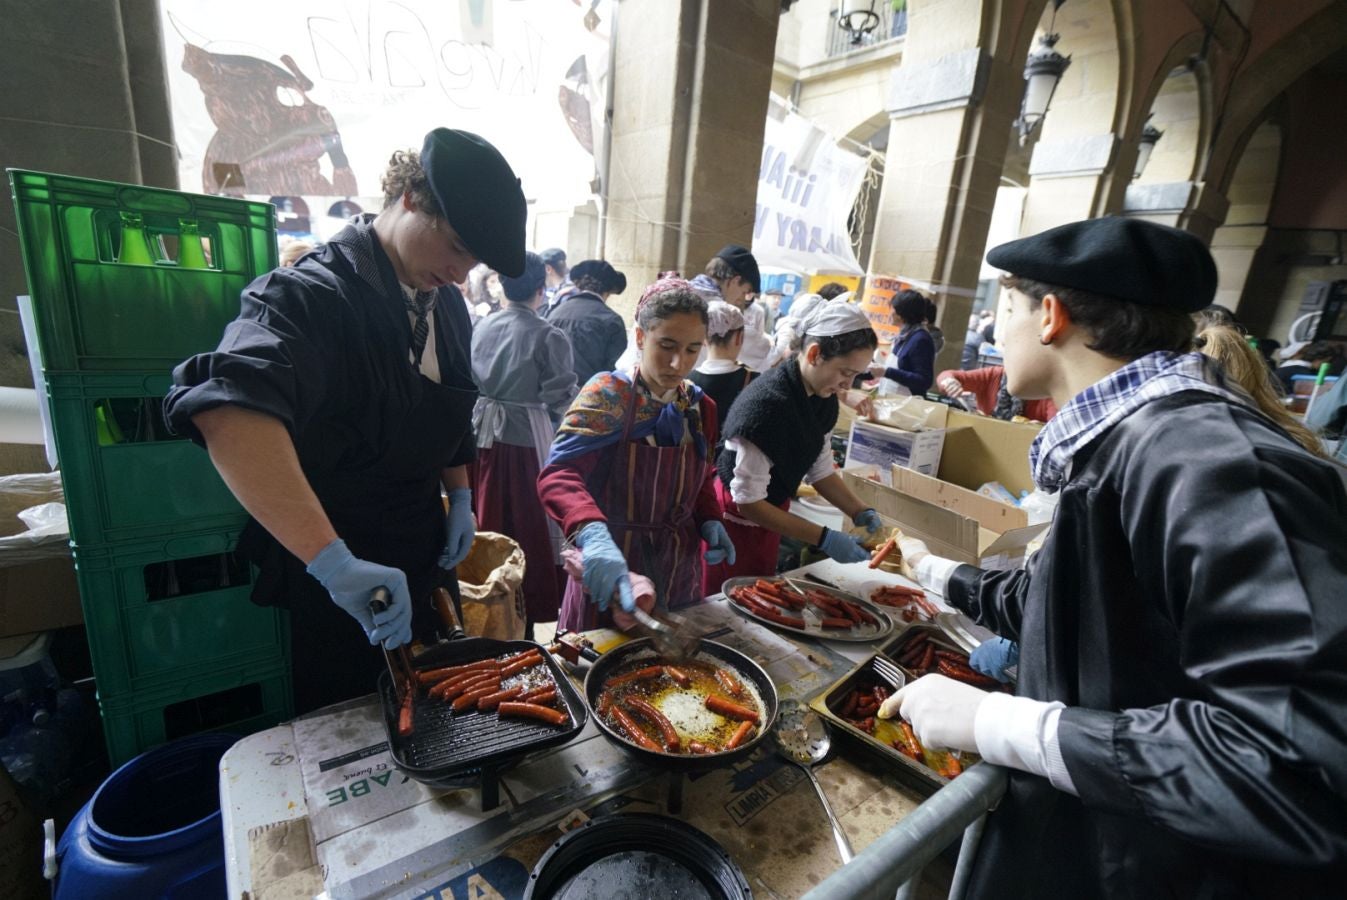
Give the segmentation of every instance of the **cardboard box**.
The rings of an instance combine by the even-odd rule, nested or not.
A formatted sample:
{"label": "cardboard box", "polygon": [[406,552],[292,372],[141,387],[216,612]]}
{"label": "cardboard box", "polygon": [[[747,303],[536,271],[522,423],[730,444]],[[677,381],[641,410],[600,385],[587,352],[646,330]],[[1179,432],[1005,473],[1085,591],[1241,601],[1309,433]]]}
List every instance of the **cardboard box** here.
{"label": "cardboard box", "polygon": [[[858,419],[852,423],[848,441],[848,448],[845,468],[850,469],[860,466],[875,467],[884,483],[892,484],[890,471],[893,466],[900,466],[933,475],[939,470],[947,430],[941,426],[921,431],[909,431]],[[938,415],[931,420],[936,426],[945,424],[946,418],[943,405]]]}
{"label": "cardboard box", "polygon": [[888,484],[882,483],[882,473],[868,469],[844,471],[844,480],[860,499],[912,536],[924,540],[936,554],[993,570],[1021,565],[1028,545],[1048,527],[1046,523],[1030,527],[1025,511],[978,494],[976,489],[988,481],[998,481],[1014,493],[1034,488],[1028,465],[1028,449],[1041,426],[1016,424],[953,411],[949,412],[938,472],[933,476],[908,467],[890,466]]}
{"label": "cardboard box", "polygon": [[0,637],[83,624],[83,617],[68,540],[64,535],[53,535],[36,544],[2,540],[24,532],[27,526],[16,516],[21,510],[44,503],[62,500],[59,477],[56,473],[39,473],[29,476],[13,476],[0,479],[4,486],[0,491]]}

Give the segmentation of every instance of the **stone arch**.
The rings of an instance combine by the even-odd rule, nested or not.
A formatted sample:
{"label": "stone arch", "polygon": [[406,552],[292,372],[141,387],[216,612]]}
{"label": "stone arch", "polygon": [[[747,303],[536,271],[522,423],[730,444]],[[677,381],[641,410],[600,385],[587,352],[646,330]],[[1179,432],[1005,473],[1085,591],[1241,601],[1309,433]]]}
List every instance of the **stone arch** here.
{"label": "stone arch", "polygon": [[1147,169],[1137,181],[1143,183],[1195,181],[1205,160],[1212,129],[1212,102],[1210,72],[1205,62],[1199,59],[1202,46],[1202,34],[1194,32],[1183,36],[1172,46],[1129,111],[1120,130],[1123,148],[1118,163],[1120,169],[1134,167],[1140,134],[1148,119],[1165,134],[1157,145]]}
{"label": "stone arch", "polygon": [[1223,194],[1231,180],[1245,146],[1277,97],[1309,70],[1347,44],[1347,2],[1337,0],[1303,22],[1236,76],[1231,84],[1212,138],[1211,147],[1201,177]]}
{"label": "stone arch", "polygon": [[[1056,88],[1049,112],[1041,128],[1043,142],[1115,133],[1130,89],[1132,56],[1130,42],[1121,40],[1130,17],[1130,6],[1122,0],[1071,0],[1057,11],[1054,29],[1062,37],[1057,49],[1073,59]],[[1046,31],[1054,15],[1050,2],[1041,13],[1037,31]]]}

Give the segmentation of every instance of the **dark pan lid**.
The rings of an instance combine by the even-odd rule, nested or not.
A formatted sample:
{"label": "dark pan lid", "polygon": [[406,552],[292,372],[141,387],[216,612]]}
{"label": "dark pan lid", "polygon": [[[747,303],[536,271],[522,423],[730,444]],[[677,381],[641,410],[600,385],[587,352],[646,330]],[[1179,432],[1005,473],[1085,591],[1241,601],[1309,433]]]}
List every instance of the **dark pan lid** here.
{"label": "dark pan lid", "polygon": [[532,872],[524,900],[589,900],[596,897],[678,897],[687,900],[748,900],[753,896],[746,878],[724,849],[707,835],[678,819],[648,814],[621,814],[595,818],[566,834],[546,852]]}

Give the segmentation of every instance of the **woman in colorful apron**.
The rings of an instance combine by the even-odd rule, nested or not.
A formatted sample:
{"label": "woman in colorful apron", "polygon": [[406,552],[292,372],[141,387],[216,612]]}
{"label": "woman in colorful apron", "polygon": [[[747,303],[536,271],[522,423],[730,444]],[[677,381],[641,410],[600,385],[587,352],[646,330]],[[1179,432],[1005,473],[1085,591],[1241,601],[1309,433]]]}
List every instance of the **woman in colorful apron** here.
{"label": "woman in colorful apron", "polygon": [[624,611],[634,607],[628,572],[646,575],[654,584],[658,607],[675,610],[702,600],[703,565],[735,558],[724,527],[714,485],[713,455],[718,435],[716,404],[688,378],[706,339],[707,305],[683,279],[667,278],[653,283],[642,295],[636,314],[639,361],[632,369],[597,374],[585,385],[566,415],[537,484],[544,509],[581,551],[583,578],[568,581],[558,628],[577,630],[609,624],[608,603],[616,594]]}
{"label": "woman in colorful apron", "polygon": [[883,525],[876,511],[865,507],[835,472],[830,437],[839,415],[839,394],[847,390],[856,376],[865,373],[878,340],[864,312],[852,304],[834,302],[815,306],[800,325],[800,353],[755,380],[737,398],[726,423],[716,486],[730,538],[738,550],[737,557],[707,568],[706,591],[718,590],[726,578],[737,576],[769,576],[775,574],[781,537],[785,535],[815,547],[838,562],[849,563],[870,559],[857,537],[820,526],[789,512],[790,501],[804,481],[857,525],[875,534]]}

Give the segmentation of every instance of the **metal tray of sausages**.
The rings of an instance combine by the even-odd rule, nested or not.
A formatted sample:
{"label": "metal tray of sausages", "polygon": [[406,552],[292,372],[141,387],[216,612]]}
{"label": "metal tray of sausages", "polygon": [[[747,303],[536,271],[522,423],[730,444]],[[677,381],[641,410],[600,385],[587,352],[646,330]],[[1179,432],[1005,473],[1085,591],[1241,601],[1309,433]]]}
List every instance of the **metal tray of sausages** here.
{"label": "metal tray of sausages", "polygon": [[[893,747],[891,742],[898,739],[901,732],[896,721],[876,719],[874,734],[866,732],[838,713],[842,703],[854,687],[869,684],[889,685],[890,681],[881,676],[874,668],[877,653],[862,662],[811,701],[810,706],[827,720],[835,730],[861,748],[891,764],[893,772],[902,783],[923,796],[929,796],[951,781],[929,766],[917,762]],[[959,755],[961,763],[965,769],[979,759],[976,754],[965,752]]]}
{"label": "metal tray of sausages", "polygon": [[[894,619],[886,608],[842,590],[798,579],[784,579],[779,576],[767,577],[740,576],[727,579],[721,587],[726,601],[736,613],[788,634],[823,640],[850,642],[875,642],[891,634],[894,627]],[[835,597],[862,608],[877,620],[875,624],[856,624],[849,628],[822,628],[822,614],[811,604],[806,604],[804,609],[790,614],[802,618],[805,628],[796,628],[759,615],[735,602],[730,596],[730,591],[742,586],[751,586],[759,580],[784,584],[795,589],[816,590],[823,594]]]}

